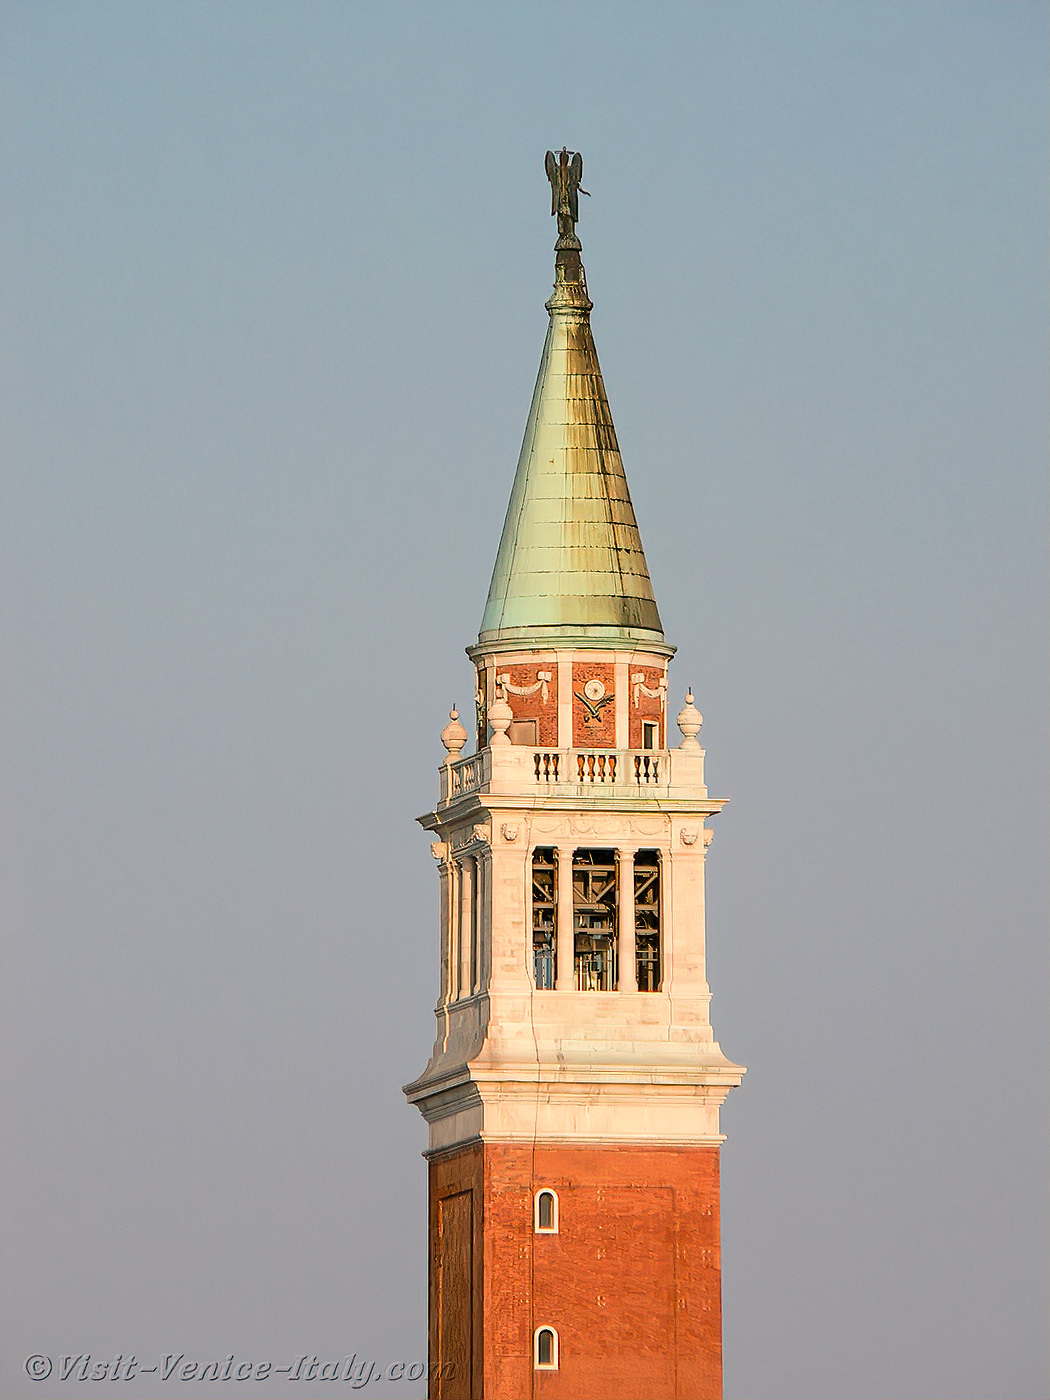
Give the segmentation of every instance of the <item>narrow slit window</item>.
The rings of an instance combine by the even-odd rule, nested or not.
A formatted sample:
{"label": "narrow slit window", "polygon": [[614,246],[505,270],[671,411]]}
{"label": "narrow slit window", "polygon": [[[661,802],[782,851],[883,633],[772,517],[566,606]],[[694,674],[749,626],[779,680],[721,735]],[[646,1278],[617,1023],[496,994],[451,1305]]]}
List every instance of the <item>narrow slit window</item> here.
{"label": "narrow slit window", "polygon": [[558,1337],[556,1331],[549,1327],[539,1327],[534,1334],[534,1369],[558,1369]]}
{"label": "narrow slit window", "polygon": [[642,746],[643,750],[656,750],[659,746],[659,721],[642,721]]}
{"label": "narrow slit window", "polygon": [[558,1233],[559,1226],[558,1215],[558,1198],[555,1192],[549,1189],[543,1189],[536,1193],[535,1202],[535,1233]]}
{"label": "narrow slit window", "polygon": [[482,667],[477,671],[476,708],[476,748],[479,754],[488,744],[488,734],[487,711],[488,696],[487,671]]}
{"label": "narrow slit window", "polygon": [[635,898],[635,946],[638,990],[648,992],[659,991],[661,979],[661,934],[660,869],[658,853],[654,851],[640,851],[636,854],[634,866]]}
{"label": "narrow slit window", "polygon": [[537,989],[553,989],[555,985],[556,959],[556,876],[555,853],[553,848],[538,848],[534,851],[532,863],[532,947],[534,983]]}
{"label": "narrow slit window", "polygon": [[573,911],[575,988],[584,991],[614,991],[617,985],[616,943],[617,931],[617,884],[618,870],[615,850],[578,850],[573,857]]}

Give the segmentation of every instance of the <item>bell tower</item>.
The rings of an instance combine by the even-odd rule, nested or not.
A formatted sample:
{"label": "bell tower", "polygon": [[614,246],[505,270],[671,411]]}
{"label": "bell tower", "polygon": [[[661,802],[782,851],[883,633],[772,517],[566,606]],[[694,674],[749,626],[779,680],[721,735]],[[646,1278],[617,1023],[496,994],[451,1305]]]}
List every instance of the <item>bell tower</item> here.
{"label": "bell tower", "polygon": [[434,1050],[425,1072],[404,1091],[429,1123],[430,1395],[445,1400],[715,1400],[722,1395],[719,1216],[719,1108],[745,1071],[725,1058],[712,1034],[705,966],[704,878],[710,819],[725,803],[706,791],[699,715],[690,692],[669,734],[667,666],[675,650],[664,639],[590,327],[591,303],[575,230],[583,160],[567,150],[546,156],[558,234],[547,337],[478,640],[468,651],[476,672],[476,749],[465,756],[469,736],[454,710],[441,736],[446,752],[435,810],[422,817],[440,873],[441,983]]}

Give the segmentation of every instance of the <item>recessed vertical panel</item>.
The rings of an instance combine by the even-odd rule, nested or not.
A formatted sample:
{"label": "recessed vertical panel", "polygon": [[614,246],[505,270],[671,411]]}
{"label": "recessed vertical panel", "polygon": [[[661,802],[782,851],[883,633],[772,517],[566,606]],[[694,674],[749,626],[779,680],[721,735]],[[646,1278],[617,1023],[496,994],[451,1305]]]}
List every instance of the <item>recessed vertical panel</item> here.
{"label": "recessed vertical panel", "polygon": [[470,1190],[439,1199],[437,1279],[438,1339],[437,1373],[432,1382],[432,1394],[439,1400],[472,1400],[473,1323],[473,1196]]}

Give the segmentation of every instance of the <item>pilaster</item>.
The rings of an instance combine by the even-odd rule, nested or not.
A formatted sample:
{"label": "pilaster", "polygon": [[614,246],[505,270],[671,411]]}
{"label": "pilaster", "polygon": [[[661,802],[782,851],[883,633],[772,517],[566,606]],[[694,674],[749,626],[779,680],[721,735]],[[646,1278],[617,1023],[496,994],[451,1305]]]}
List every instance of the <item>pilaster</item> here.
{"label": "pilaster", "polygon": [[573,889],[572,870],[574,847],[560,842],[556,847],[557,912],[556,919],[556,990],[564,993],[574,987],[574,948]]}
{"label": "pilaster", "polygon": [[619,883],[618,922],[618,986],[619,992],[636,992],[638,987],[637,978],[635,934],[634,855],[632,850],[619,849],[617,853]]}

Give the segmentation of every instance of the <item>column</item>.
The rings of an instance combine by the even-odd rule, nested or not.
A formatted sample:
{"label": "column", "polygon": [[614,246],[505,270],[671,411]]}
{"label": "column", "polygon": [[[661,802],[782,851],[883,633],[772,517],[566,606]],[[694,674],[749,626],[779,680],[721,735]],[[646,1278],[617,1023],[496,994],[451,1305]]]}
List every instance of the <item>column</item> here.
{"label": "column", "polygon": [[485,972],[483,965],[484,948],[485,908],[487,891],[489,863],[484,853],[479,853],[475,860],[475,880],[473,914],[472,959],[472,976],[471,991],[476,994],[482,990]]}
{"label": "column", "polygon": [[574,989],[574,930],[572,866],[574,847],[557,846],[557,906],[556,929],[556,989],[561,991]]}
{"label": "column", "polygon": [[[661,989],[668,994],[674,992],[674,921],[676,905],[676,894],[675,885],[677,874],[676,868],[677,854],[670,850],[660,848],[658,855],[660,870],[660,951]],[[702,939],[703,921],[703,908],[701,904],[696,924],[684,913],[683,918],[683,927],[698,927]],[[695,911],[690,911],[693,919],[697,918]]]}
{"label": "column", "polygon": [[444,1003],[451,999],[451,989],[453,977],[452,964],[452,950],[455,909],[454,901],[453,866],[446,843],[432,843],[431,851],[438,863],[440,886],[441,960],[440,977],[440,1001]]}
{"label": "column", "polygon": [[474,925],[474,876],[475,862],[473,857],[465,856],[461,858],[461,897],[459,901],[459,971],[457,995],[461,997],[469,996],[472,990]]}
{"label": "column", "polygon": [[617,851],[618,875],[617,959],[618,967],[618,991],[637,991],[637,972],[635,942],[634,851]]}

